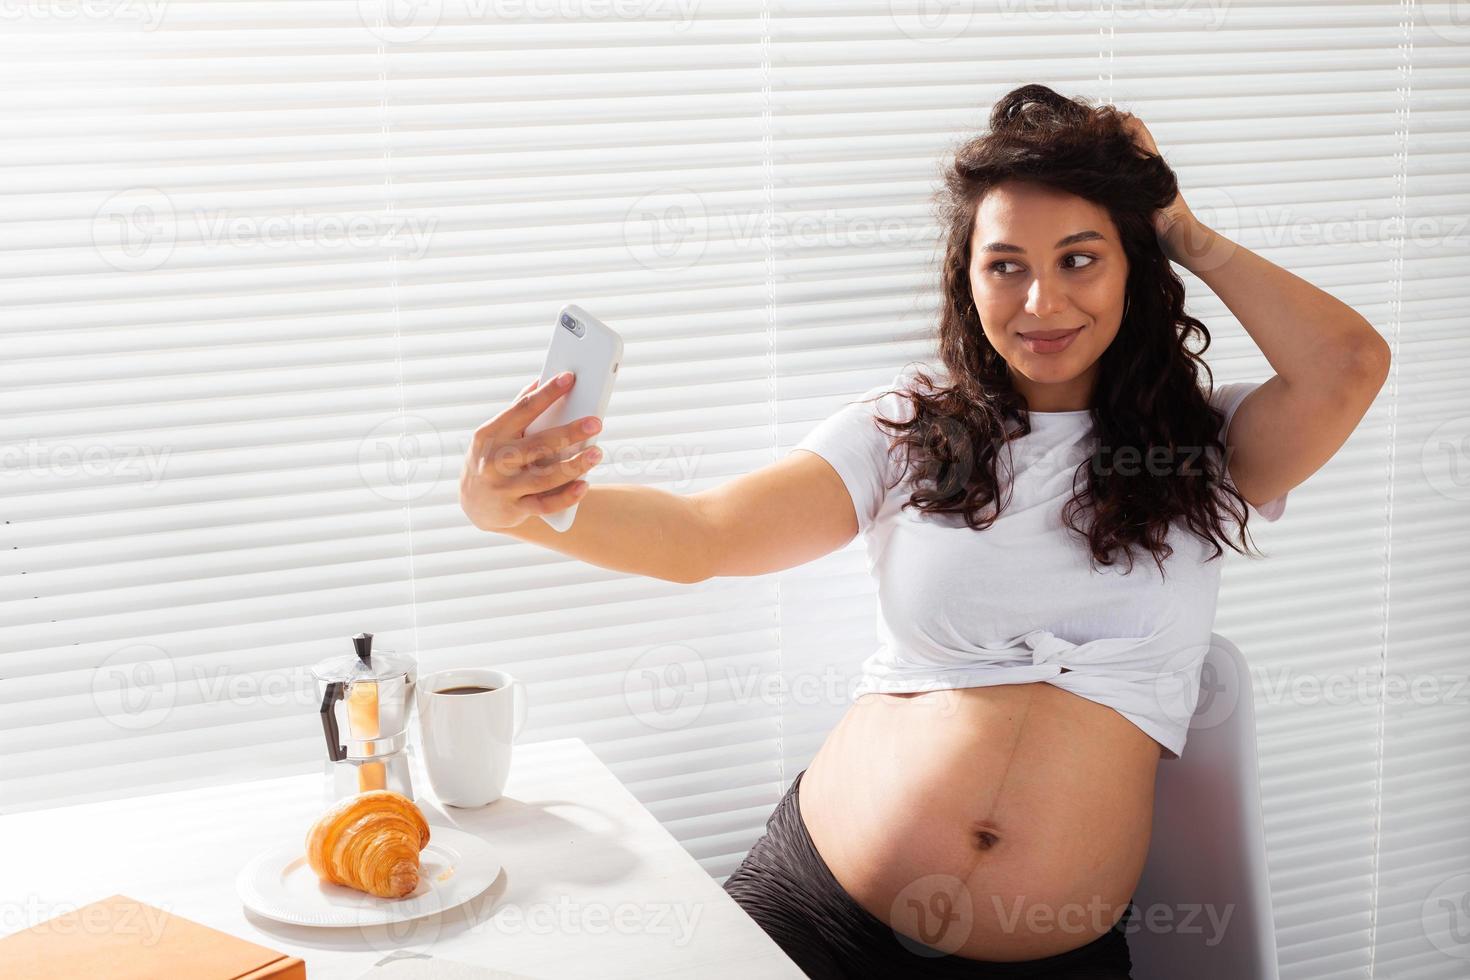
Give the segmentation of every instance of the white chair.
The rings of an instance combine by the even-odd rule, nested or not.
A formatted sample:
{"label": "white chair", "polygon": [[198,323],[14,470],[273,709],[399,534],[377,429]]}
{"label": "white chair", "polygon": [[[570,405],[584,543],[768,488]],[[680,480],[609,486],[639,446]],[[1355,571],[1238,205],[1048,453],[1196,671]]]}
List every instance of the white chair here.
{"label": "white chair", "polygon": [[1253,691],[1245,658],[1234,644],[1215,632],[1202,669],[1200,697],[1181,758],[1159,761],[1150,852],[1137,890],[1129,935],[1133,980],[1279,980],[1259,783]]}

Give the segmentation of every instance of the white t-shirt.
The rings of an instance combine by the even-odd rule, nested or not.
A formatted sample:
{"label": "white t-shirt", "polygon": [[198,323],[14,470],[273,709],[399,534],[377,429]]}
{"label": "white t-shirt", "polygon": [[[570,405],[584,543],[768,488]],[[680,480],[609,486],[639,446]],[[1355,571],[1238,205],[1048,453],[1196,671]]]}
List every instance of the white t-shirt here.
{"label": "white t-shirt", "polygon": [[[997,463],[1004,509],[984,531],[970,530],[958,515],[932,516],[902,506],[913,489],[911,470],[893,489],[884,489],[903,472],[903,448],[889,450],[890,434],[875,423],[875,414],[906,421],[912,417],[909,400],[893,393],[871,402],[862,400],[910,383],[913,369],[905,369],[889,384],[874,387],[827,418],[792,448],[817,453],[833,466],[850,492],[878,591],[878,649],[865,660],[853,698],[869,692],[911,692],[1045,681],[1118,711],[1163,746],[1167,760],[1180,756],[1198,700],[1201,669],[1213,631],[1222,563],[1232,550],[1209,562],[1213,548],[1175,521],[1166,540],[1173,548],[1162,580],[1154,556],[1135,545],[1132,570],[1119,552],[1112,567],[1092,568],[1087,543],[1062,522],[1062,508],[1086,479],[1085,465],[1095,443],[1089,411],[1030,413],[1032,433],[1001,447]],[[1224,413],[1221,441],[1237,406],[1260,382],[1219,385],[1208,401]],[[1249,507],[1251,516],[1274,522],[1283,515],[1286,494],[1259,508]]]}

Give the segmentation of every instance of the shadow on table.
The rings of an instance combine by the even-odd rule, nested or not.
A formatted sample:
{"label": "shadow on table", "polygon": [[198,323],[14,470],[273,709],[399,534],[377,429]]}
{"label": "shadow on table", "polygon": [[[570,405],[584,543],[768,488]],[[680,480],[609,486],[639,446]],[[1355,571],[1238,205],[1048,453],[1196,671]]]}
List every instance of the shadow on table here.
{"label": "shadow on table", "polygon": [[[504,795],[492,804],[477,808],[457,808],[426,799],[420,803],[431,826],[443,824],[480,837],[512,856],[521,847],[545,854],[548,862],[536,880],[518,883],[532,890],[518,897],[534,899],[541,885],[587,884],[617,882],[637,869],[640,860],[624,846],[630,829],[615,815],[579,800],[539,800],[532,803]],[[595,855],[595,860],[575,858],[578,853]],[[553,857],[559,858],[552,867],[548,864]],[[501,859],[508,866],[513,862]]]}

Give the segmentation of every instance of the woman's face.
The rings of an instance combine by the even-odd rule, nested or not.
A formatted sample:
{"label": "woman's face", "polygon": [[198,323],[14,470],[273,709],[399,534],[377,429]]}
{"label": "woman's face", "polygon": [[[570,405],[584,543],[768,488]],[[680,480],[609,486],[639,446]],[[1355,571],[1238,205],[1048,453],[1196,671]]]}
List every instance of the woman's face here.
{"label": "woman's face", "polygon": [[[1099,358],[1117,335],[1124,311],[1128,264],[1115,227],[1106,210],[1086,199],[1030,183],[1012,181],[992,189],[979,204],[972,233],[970,285],[985,336],[1009,365],[1013,384],[1033,412],[1068,411],[1088,408],[1095,385]],[[1023,334],[1077,330],[1069,344],[1053,353],[1049,345],[1029,343]]]}

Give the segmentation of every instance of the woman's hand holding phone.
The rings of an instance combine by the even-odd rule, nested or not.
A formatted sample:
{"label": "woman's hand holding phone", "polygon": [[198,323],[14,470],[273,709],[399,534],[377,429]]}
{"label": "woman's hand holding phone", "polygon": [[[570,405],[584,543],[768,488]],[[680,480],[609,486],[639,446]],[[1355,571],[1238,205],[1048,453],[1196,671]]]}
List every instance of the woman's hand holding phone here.
{"label": "woman's hand holding phone", "polygon": [[528,517],[558,512],[578,503],[589,484],[579,478],[599,462],[603,453],[596,445],[561,460],[561,452],[599,432],[601,419],[589,416],[527,436],[524,429],[571,389],[576,379],[564,371],[565,384],[553,377],[545,385],[533,380],[519,392],[513,402],[474,431],[461,474],[459,492],[461,508],[474,525],[481,530],[502,530],[522,524]]}

